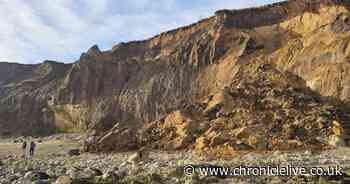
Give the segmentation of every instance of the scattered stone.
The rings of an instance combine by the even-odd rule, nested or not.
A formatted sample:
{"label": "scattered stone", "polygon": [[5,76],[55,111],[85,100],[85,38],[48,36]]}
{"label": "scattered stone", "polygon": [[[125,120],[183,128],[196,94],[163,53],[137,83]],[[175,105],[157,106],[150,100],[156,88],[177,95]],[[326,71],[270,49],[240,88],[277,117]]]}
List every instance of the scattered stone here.
{"label": "scattered stone", "polygon": [[55,184],[73,184],[73,182],[71,178],[67,176],[61,176],[56,180]]}
{"label": "scattered stone", "polygon": [[29,180],[31,181],[42,180],[46,180],[50,178],[51,177],[47,174],[43,172],[40,172],[30,171],[26,173],[25,172],[24,178]]}
{"label": "scattered stone", "polygon": [[49,180],[39,180],[32,182],[32,184],[51,184],[51,181]]}
{"label": "scattered stone", "polygon": [[87,172],[91,173],[92,176],[102,176],[103,174],[101,170],[94,168],[90,168],[90,167],[86,169],[85,168],[84,172]]}
{"label": "scattered stone", "polygon": [[136,165],[141,162],[145,163],[149,158],[149,154],[148,150],[144,149],[140,149],[140,150],[133,154],[128,158],[128,162],[134,165]]}
{"label": "scattered stone", "polygon": [[0,178],[0,183],[3,184],[11,184],[11,181],[8,179],[6,179]]}
{"label": "scattered stone", "polygon": [[80,149],[71,149],[69,150],[68,150],[67,154],[70,156],[79,156],[80,154]]}

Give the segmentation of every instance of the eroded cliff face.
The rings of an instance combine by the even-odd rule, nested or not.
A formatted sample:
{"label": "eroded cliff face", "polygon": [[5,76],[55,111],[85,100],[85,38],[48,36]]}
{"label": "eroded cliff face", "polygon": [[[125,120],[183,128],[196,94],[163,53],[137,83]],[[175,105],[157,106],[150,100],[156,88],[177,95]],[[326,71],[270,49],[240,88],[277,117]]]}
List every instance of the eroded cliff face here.
{"label": "eroded cliff face", "polygon": [[57,95],[56,90],[58,88],[60,81],[71,66],[51,61],[46,61],[42,64],[38,65],[25,65],[1,63],[0,96],[0,135],[30,135],[54,133],[56,130],[55,121],[52,112],[49,107],[52,97]]}
{"label": "eroded cliff face", "polygon": [[349,75],[350,70],[349,59],[349,46],[350,36],[349,32],[350,24],[349,20],[350,16],[348,9],[342,6],[335,6],[333,7],[322,7],[319,14],[314,14],[306,13],[281,23],[281,27],[297,33],[296,37],[290,40],[285,44],[277,52],[272,55],[271,62],[275,63],[280,69],[292,72],[297,75],[302,77],[310,88],[326,96],[333,96],[345,100],[349,99]]}
{"label": "eroded cliff face", "polygon": [[[115,124],[130,126],[126,134],[132,134],[146,123],[161,119],[170,113],[199,103],[204,99],[222,92],[226,88],[232,86],[238,79],[242,81],[242,68],[252,67],[249,63],[269,64],[279,71],[300,79],[301,83],[294,87],[307,89],[308,87],[323,96],[330,96],[346,101],[350,98],[349,83],[349,62],[350,20],[349,5],[348,1],[312,0],[293,0],[263,7],[241,10],[220,10],[213,16],[192,25],[163,33],[147,40],[118,44],[108,51],[100,51],[96,45],[82,55],[80,59],[73,64],[66,65],[53,62],[46,62],[40,65],[0,64],[0,134],[34,134],[33,129],[48,133],[59,130],[66,131],[82,131],[89,130],[94,137],[93,144],[108,145],[111,138],[105,135],[113,135]],[[90,149],[99,150],[106,146],[93,145]],[[348,119],[341,118],[342,124],[346,123]],[[336,117],[326,120],[335,121]]]}

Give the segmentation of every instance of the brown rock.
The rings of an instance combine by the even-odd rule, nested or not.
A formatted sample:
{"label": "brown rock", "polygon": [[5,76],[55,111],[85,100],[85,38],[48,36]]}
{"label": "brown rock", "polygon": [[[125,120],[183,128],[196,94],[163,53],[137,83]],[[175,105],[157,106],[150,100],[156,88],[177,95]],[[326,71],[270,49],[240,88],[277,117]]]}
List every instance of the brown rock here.
{"label": "brown rock", "polygon": [[328,140],[328,144],[331,146],[335,147],[339,147],[346,146],[346,144],[342,137],[336,135],[332,135],[330,136],[329,136]]}
{"label": "brown rock", "polygon": [[138,146],[138,144],[136,128],[126,127],[120,127],[120,124],[116,124],[111,130],[100,136],[98,136],[90,137],[86,143],[85,141],[84,151],[92,152],[101,151],[105,152],[118,151],[127,151],[136,149]]}
{"label": "brown rock", "polygon": [[332,130],[334,135],[339,136],[345,135],[344,134],[344,129],[341,124],[337,121],[333,121],[332,126]]}
{"label": "brown rock", "polygon": [[201,137],[197,139],[196,140],[195,145],[195,149],[198,151],[203,150],[209,147],[209,143],[210,143],[208,139],[205,137]]}
{"label": "brown rock", "polygon": [[238,138],[238,139],[242,138],[246,138],[249,137],[250,133],[248,128],[246,127],[243,127],[233,130],[234,136]]}
{"label": "brown rock", "polygon": [[199,123],[193,120],[190,115],[181,111],[174,111],[164,118],[164,121],[157,121],[147,125],[143,127],[143,130],[140,136],[144,144],[149,146],[153,145],[156,147],[162,147],[168,149],[182,149],[187,147],[195,142],[195,136],[197,135],[197,131],[199,127]]}
{"label": "brown rock", "polygon": [[297,148],[302,146],[304,144],[298,140],[288,140],[288,144],[290,148]]}

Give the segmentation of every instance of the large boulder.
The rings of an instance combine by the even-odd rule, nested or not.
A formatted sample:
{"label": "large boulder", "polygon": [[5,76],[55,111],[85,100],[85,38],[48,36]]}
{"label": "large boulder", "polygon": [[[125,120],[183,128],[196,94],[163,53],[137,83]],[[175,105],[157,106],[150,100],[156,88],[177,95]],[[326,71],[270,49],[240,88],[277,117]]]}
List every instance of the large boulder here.
{"label": "large boulder", "polygon": [[118,122],[112,129],[98,136],[95,135],[91,136],[85,141],[84,146],[84,151],[91,152],[100,152],[125,151],[134,150],[138,148],[137,139],[137,129],[135,128],[120,125]]}

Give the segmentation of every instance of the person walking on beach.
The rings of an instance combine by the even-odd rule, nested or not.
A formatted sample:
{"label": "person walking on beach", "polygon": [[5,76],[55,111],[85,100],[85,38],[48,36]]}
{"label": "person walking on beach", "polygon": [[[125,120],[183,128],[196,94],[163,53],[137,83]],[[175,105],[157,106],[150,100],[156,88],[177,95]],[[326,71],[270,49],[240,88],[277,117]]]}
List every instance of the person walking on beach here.
{"label": "person walking on beach", "polygon": [[21,156],[26,157],[26,151],[27,145],[27,141],[24,140],[22,144],[22,153],[23,155]]}
{"label": "person walking on beach", "polygon": [[33,140],[32,142],[31,140],[30,147],[30,151],[29,149],[30,157],[31,157],[35,156],[34,155],[36,145]]}

